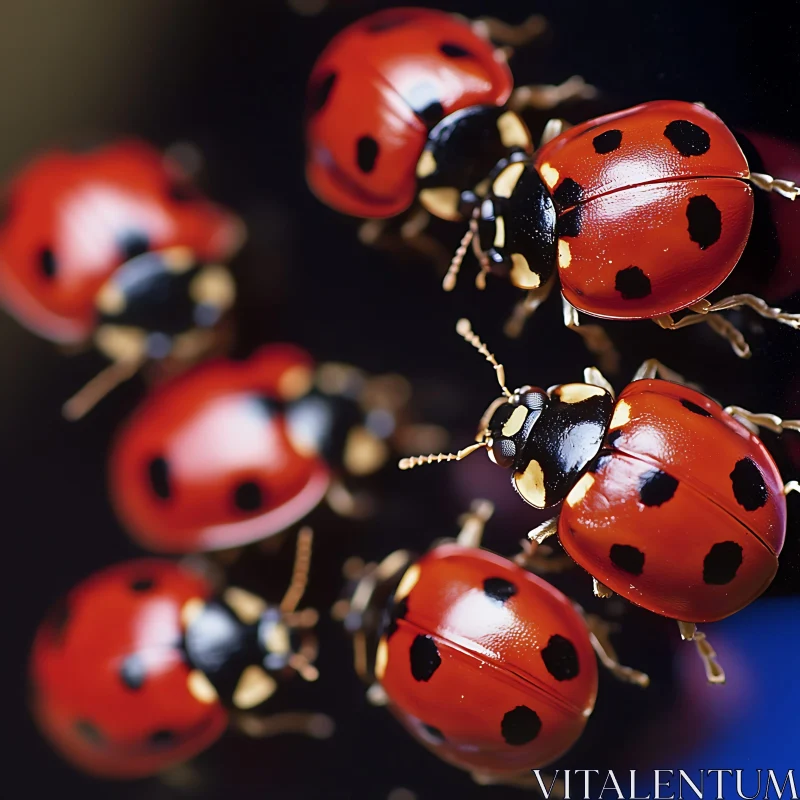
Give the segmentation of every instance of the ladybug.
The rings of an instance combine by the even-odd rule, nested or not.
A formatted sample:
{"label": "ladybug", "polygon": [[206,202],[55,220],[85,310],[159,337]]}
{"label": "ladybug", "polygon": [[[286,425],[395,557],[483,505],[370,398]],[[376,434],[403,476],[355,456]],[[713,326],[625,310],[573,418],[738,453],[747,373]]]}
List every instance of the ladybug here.
{"label": "ladybug", "polygon": [[594,89],[575,77],[558,86],[514,88],[505,50],[495,48],[490,39],[522,43],[542,33],[546,23],[537,15],[515,29],[496,20],[471,21],[440,11],[417,8],[397,8],[377,12],[354,23],[338,34],[319,57],[310,76],[307,97],[307,182],[320,201],[345,214],[373,220],[396,216],[410,207],[418,194],[420,205],[437,218],[462,220],[464,203],[474,203],[476,191],[499,159],[515,153],[531,154],[531,134],[516,112],[526,104],[546,109],[572,97],[593,96]]}
{"label": "ladybug", "polygon": [[[186,173],[155,149],[139,141],[121,141],[84,153],[52,151],[33,161],[13,179],[6,193],[6,207],[0,228],[0,298],[11,314],[32,331],[59,344],[74,346],[90,340],[113,362],[118,380],[132,374],[145,359],[193,359],[207,347],[211,329],[233,302],[236,287],[224,264],[241,246],[245,232],[242,222],[230,212],[209,202],[195,189]],[[80,400],[67,414],[76,417],[86,410]]]}
{"label": "ladybug", "polygon": [[345,565],[354,585],[351,597],[333,608],[354,638],[357,671],[367,683],[376,682],[367,695],[376,703],[385,703],[413,737],[443,760],[471,773],[476,782],[534,785],[530,770],[551,763],[577,742],[594,708],[599,680],[594,649],[617,678],[645,687],[650,682],[646,675],[619,664],[605,639],[606,627],[599,618],[587,616],[558,590],[525,568],[479,547],[484,525],[493,510],[488,501],[478,501],[467,516],[457,541],[441,541],[419,558],[404,550],[393,553],[379,564]]}
{"label": "ladybug", "polygon": [[[527,316],[543,301],[559,277],[567,326],[578,329],[578,311],[604,320],[649,319],[670,330],[703,321],[729,340],[740,357],[750,353],[740,333],[716,313],[745,305],[763,316],[800,330],[800,315],[783,313],[750,294],[738,294],[712,303],[706,299],[732,273],[747,243],[753,217],[753,186],[794,200],[799,191],[795,183],[752,172],[735,136],[718,117],[700,104],[659,100],[591,120],[555,135],[563,126],[560,120],[547,126],[542,146],[531,159],[510,156],[493,171],[485,197],[474,211],[472,224],[445,280],[445,289],[451,289],[471,236],[481,264],[480,287],[487,274],[499,275],[528,293],[509,322],[507,333],[518,335]],[[606,340],[592,347],[598,353],[609,346]],[[680,311],[691,312],[676,322],[672,315]]]}
{"label": "ladybug", "polygon": [[[102,777],[120,779],[142,777],[164,771],[201,753],[222,735],[230,721],[261,735],[279,732],[288,715],[257,718],[251,710],[265,702],[294,671],[309,681],[316,679],[316,642],[309,629],[316,621],[316,611],[295,611],[306,578],[304,568],[299,569],[282,606],[274,606],[242,589],[229,587],[217,593],[209,579],[175,562],[156,559],[138,559],[117,564],[97,572],[75,587],[40,625],[33,644],[29,667],[35,720],[43,734],[64,757],[81,770]],[[319,736],[328,735],[330,722],[322,714],[292,715],[293,729]],[[307,567],[311,533],[305,532],[298,545],[299,563]]]}
{"label": "ladybug", "polygon": [[771,455],[754,432],[761,425],[777,432],[789,429],[800,430],[800,420],[784,420],[769,414],[755,414],[735,406],[726,408],[681,382],[682,378],[653,359],[645,362],[618,398],[597,368],[585,370],[585,382],[554,386],[546,390],[526,385],[512,392],[505,385],[504,370],[472,330],[468,321],[461,319],[456,329],[493,364],[503,394],[486,409],[475,444],[456,453],[424,456],[401,460],[400,469],[459,459],[484,448],[493,462],[511,471],[512,487],[527,504],[542,510],[561,504],[561,513],[529,534],[537,544],[555,532],[568,555],[594,577],[597,596],[617,594],[659,615],[678,620],[684,639],[696,638],[711,682],[724,682],[724,675],[703,635],[696,632],[696,623],[717,621],[736,613],[763,593],[774,578],[786,532],[786,494],[800,489],[796,481],[785,484]]}
{"label": "ladybug", "polygon": [[341,514],[361,515],[364,506],[345,489],[343,476],[369,476],[386,463],[390,454],[388,441],[395,433],[406,386],[402,379],[389,376],[369,378],[353,367],[332,363],[317,365],[306,351],[287,343],[264,346],[245,361],[218,359],[203,363],[156,387],[140,404],[115,437],[109,457],[110,498],[122,522],[140,545],[152,551],[183,553],[234,548],[277,534],[305,517],[325,499]]}

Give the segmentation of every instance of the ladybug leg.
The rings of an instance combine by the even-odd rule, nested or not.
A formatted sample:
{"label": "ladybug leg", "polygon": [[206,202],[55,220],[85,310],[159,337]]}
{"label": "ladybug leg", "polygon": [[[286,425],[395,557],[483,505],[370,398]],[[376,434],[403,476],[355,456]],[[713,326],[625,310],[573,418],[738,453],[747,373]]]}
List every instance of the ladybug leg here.
{"label": "ladybug leg", "polygon": [[516,47],[525,45],[539,37],[549,28],[546,18],[537,14],[529,17],[520,24],[513,25],[492,17],[481,17],[471,22],[472,30],[479,36],[496,44],[509,45]]}
{"label": "ladybug leg", "polygon": [[558,517],[555,517],[542,523],[527,534],[527,540],[538,545],[550,537],[557,534],[558,530]]}
{"label": "ladybug leg", "polygon": [[526,539],[520,542],[522,551],[513,558],[514,563],[535,574],[558,573],[568,570],[574,566],[574,562],[566,555],[553,555],[553,549],[546,545],[540,545]]}
{"label": "ladybug leg", "polygon": [[761,189],[768,192],[774,192],[790,200],[795,200],[800,194],[800,188],[792,180],[778,179],[766,174],[756,173],[751,173],[749,177],[750,181],[756,186]]}
{"label": "ladybug leg", "polygon": [[514,90],[508,102],[509,109],[518,112],[526,108],[531,108],[537,110],[549,110],[571,100],[594,99],[597,95],[597,88],[587,83],[582,77],[576,75],[557,85],[537,85],[521,86]]}
{"label": "ladybug leg", "polygon": [[[691,384],[681,375],[665,365],[657,359],[646,359],[640,366],[634,374],[633,381],[644,379],[653,379],[659,377],[672,382],[687,386]],[[698,389],[701,387],[692,387]]]}
{"label": "ladybug leg", "polygon": [[800,420],[784,420],[775,415],[767,413],[754,413],[737,406],[728,406],[723,410],[748,427],[754,426],[757,429],[753,432],[757,433],[759,427],[763,427],[775,433],[781,433],[785,430],[791,430],[800,431]]}
{"label": "ladybug leg", "polygon": [[555,118],[548,120],[541,135],[539,145],[540,147],[546,144],[572,126],[565,119]]}
{"label": "ladybug leg", "polygon": [[262,716],[251,713],[240,713],[232,717],[232,725],[242,733],[251,738],[262,738],[291,733],[295,733],[318,739],[327,739],[333,734],[335,727],[333,720],[325,714],[310,712],[285,712],[266,716]]}
{"label": "ladybug leg", "polygon": [[595,386],[603,389],[609,393],[614,400],[615,396],[615,393],[613,388],[600,370],[595,367],[589,367],[584,369],[584,382],[589,385]]}
{"label": "ladybug leg", "polygon": [[619,680],[637,685],[643,688],[649,686],[650,680],[649,675],[618,663],[619,659],[610,641],[609,636],[612,629],[612,625],[596,615],[583,614],[589,630],[590,640],[593,648],[603,666],[607,669]]}
{"label": "ladybug leg", "polygon": [[791,492],[795,492],[800,494],[800,481],[788,481],[784,486],[784,495],[788,496]]}
{"label": "ladybug leg", "polygon": [[374,504],[371,498],[363,493],[356,494],[351,491],[339,477],[335,477],[332,481],[325,498],[327,503],[332,510],[341,517],[353,519],[365,519],[371,516],[374,510]]}
{"label": "ladybug leg", "polygon": [[597,597],[602,599],[606,599],[613,596],[614,592],[609,588],[593,577],[593,594]]}
{"label": "ladybug leg", "polygon": [[688,314],[679,320],[675,321],[671,315],[663,315],[652,320],[661,327],[668,330],[675,330],[699,323],[706,323],[713,331],[729,341],[734,352],[741,358],[749,358],[751,354],[750,348],[740,331],[726,319],[716,314],[709,314],[707,304],[697,304],[693,309],[695,314]]}
{"label": "ladybug leg", "polygon": [[528,291],[524,298],[516,304],[504,327],[505,334],[510,338],[519,338],[528,319],[549,296],[555,283],[555,275],[543,285],[544,286]]}
{"label": "ladybug leg", "polygon": [[75,421],[81,418],[89,411],[104,397],[120,384],[134,376],[140,369],[144,361],[144,355],[134,359],[114,362],[99,373],[65,403],[62,407],[62,414],[68,421]]}
{"label": "ladybug leg", "polygon": [[578,310],[562,296],[563,315],[564,325],[580,335],[583,339],[588,350],[597,357],[603,371],[615,374],[619,371],[620,356],[613,343],[603,328],[598,324],[580,325]]}
{"label": "ladybug leg", "polygon": [[459,522],[462,526],[457,538],[458,544],[465,547],[476,548],[480,546],[486,524],[494,513],[494,506],[489,500],[479,499],[472,503],[469,511],[460,517]]}
{"label": "ladybug leg", "polygon": [[708,682],[714,684],[722,684],[726,682],[725,673],[723,669],[716,659],[716,653],[707,638],[705,634],[698,631],[696,624],[679,621],[678,624],[682,639],[685,641],[693,641],[697,648],[698,653],[703,661]]}
{"label": "ladybug leg", "polygon": [[362,223],[358,231],[358,238],[364,245],[378,249],[393,249],[399,244],[406,246],[444,270],[450,259],[449,255],[445,247],[435,239],[424,232],[430,221],[430,214],[421,207],[414,210],[410,216],[400,225],[399,234],[391,231],[388,226],[388,220],[368,220]]}

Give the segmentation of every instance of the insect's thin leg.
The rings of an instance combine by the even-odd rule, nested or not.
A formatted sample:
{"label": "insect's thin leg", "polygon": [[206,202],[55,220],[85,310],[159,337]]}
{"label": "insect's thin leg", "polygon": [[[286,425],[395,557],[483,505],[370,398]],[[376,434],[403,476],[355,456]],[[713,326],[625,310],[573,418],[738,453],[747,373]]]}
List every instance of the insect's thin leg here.
{"label": "insect's thin leg", "polygon": [[517,303],[505,325],[504,332],[509,338],[519,338],[528,319],[549,296],[555,283],[555,275],[541,287],[527,292],[524,298]]}
{"label": "insect's thin leg", "polygon": [[615,394],[613,387],[598,368],[594,367],[589,367],[584,370],[584,382],[589,385],[596,386],[605,390],[614,398]]}
{"label": "insect's thin leg", "polygon": [[335,513],[344,518],[357,519],[365,519],[371,516],[374,511],[374,504],[371,498],[363,493],[355,494],[345,485],[341,478],[336,477],[332,480],[325,497],[327,504]]}
{"label": "insect's thin leg", "polygon": [[120,384],[131,378],[138,372],[144,361],[144,357],[126,361],[115,361],[95,376],[64,404],[62,408],[62,414],[68,421],[75,421],[86,415],[99,401]]}
{"label": "insect's thin leg", "polygon": [[563,318],[565,326],[582,337],[588,350],[597,357],[601,370],[615,375],[619,369],[620,357],[619,353],[603,327],[597,324],[581,325],[578,310],[562,296]]}
{"label": "insect's thin leg", "polygon": [[589,632],[591,644],[598,658],[605,668],[619,680],[637,685],[644,688],[649,685],[650,679],[647,674],[620,664],[618,657],[610,641],[609,636],[612,628],[611,624],[596,615],[584,614]]}
{"label": "insect's thin leg", "polygon": [[776,433],[780,433],[786,430],[800,431],[800,420],[785,420],[773,414],[767,413],[754,413],[737,406],[729,406],[725,408],[725,412],[729,414],[741,422],[748,423],[756,428],[763,427]]}
{"label": "insect's thin leg", "polygon": [[526,108],[531,108],[537,110],[549,110],[571,100],[594,99],[597,95],[597,88],[586,82],[581,76],[576,75],[557,85],[529,85],[516,88],[509,99],[508,107],[512,110],[518,112]]}
{"label": "insect's thin leg", "polygon": [[698,632],[696,624],[678,621],[679,630],[684,641],[693,641],[704,665],[708,682],[714,684],[725,684],[725,672],[717,660],[716,653],[704,633]]}
{"label": "insect's thin leg", "polygon": [[657,359],[650,358],[644,361],[635,373],[632,380],[650,379],[659,378],[683,385],[689,385],[686,379],[681,375],[665,365]]}
{"label": "insect's thin leg", "polygon": [[565,119],[557,118],[551,118],[546,124],[541,135],[539,145],[540,147],[546,144],[558,136],[572,126]]}
{"label": "insect's thin leg", "polygon": [[318,739],[327,739],[333,734],[335,727],[333,720],[325,714],[310,712],[284,712],[265,716],[261,716],[251,713],[240,713],[232,716],[232,722],[239,731],[252,738],[262,738],[291,733],[295,733]]}
{"label": "insect's thin leg", "polygon": [[800,493],[800,481],[793,480],[786,483],[783,490],[784,494],[788,496],[791,492]]}
{"label": "insect's thin leg", "polygon": [[750,348],[740,331],[726,319],[718,314],[703,312],[689,313],[676,322],[670,314],[654,318],[654,322],[664,329],[669,330],[676,330],[700,323],[708,324],[713,331],[728,341],[736,354],[741,358],[749,358],[751,354]]}
{"label": "insect's thin leg", "polygon": [[597,598],[606,599],[613,596],[614,592],[608,587],[601,583],[598,579],[593,577],[593,593]]}
{"label": "insect's thin leg", "polygon": [[389,229],[388,220],[381,219],[375,220],[365,220],[358,229],[358,237],[362,244],[377,249],[391,249],[401,244],[406,246],[445,271],[450,261],[450,257],[445,247],[432,237],[424,233],[430,218],[428,212],[418,207],[400,227],[399,234],[393,232]]}
{"label": "insect's thin leg", "polygon": [[559,518],[557,516],[542,523],[527,534],[527,539],[533,543],[540,544],[550,537],[557,534],[558,530],[558,524]]}
{"label": "insect's thin leg", "polygon": [[548,29],[548,22],[544,16],[536,14],[530,16],[520,24],[514,25],[493,17],[482,17],[472,21],[471,26],[474,32],[481,37],[497,44],[517,47],[525,45],[539,37]]}
{"label": "insect's thin leg", "polygon": [[480,546],[486,524],[494,513],[494,505],[488,500],[479,499],[473,502],[469,511],[460,518],[461,530],[457,537],[457,541],[461,546],[476,548]]}
{"label": "insect's thin leg", "polygon": [[514,563],[535,574],[550,574],[563,572],[574,567],[575,563],[567,555],[553,555],[553,551],[548,545],[541,545],[536,542],[525,539],[520,542],[522,550],[513,559]]}
{"label": "insect's thin leg", "polygon": [[768,192],[774,192],[790,200],[795,200],[800,194],[800,189],[795,182],[790,180],[774,178],[770,175],[759,173],[751,173],[749,177],[750,181],[756,186],[761,189]]}

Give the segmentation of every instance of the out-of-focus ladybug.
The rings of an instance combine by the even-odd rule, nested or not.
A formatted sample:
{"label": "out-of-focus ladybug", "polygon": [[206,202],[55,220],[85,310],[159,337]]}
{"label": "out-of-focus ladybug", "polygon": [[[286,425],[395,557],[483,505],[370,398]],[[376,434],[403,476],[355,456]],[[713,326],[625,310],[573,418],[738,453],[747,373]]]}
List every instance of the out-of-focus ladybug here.
{"label": "out-of-focus ladybug", "polygon": [[406,551],[397,551],[378,564],[348,564],[346,573],[354,583],[351,597],[335,605],[334,612],[354,638],[356,672],[371,686],[368,695],[375,704],[387,703],[394,714],[416,739],[442,759],[471,773],[476,782],[487,784],[537,785],[529,770],[552,763],[578,740],[594,707],[598,682],[594,648],[603,663],[620,679],[647,687],[648,676],[619,664],[607,640],[607,625],[598,618],[586,615],[554,587],[521,566],[479,547],[485,523],[492,511],[491,503],[479,500],[465,519],[458,541],[438,541],[421,559]]}
{"label": "out-of-focus ladybug", "polygon": [[135,141],[124,141],[84,153],[53,151],[36,159],[14,178],[7,190],[5,215],[0,226],[0,299],[24,326],[55,342],[72,346],[92,340],[113,363],[110,369],[65,407],[66,416],[79,417],[110,385],[133,374],[148,359],[193,360],[209,348],[212,329],[233,302],[236,286],[223,264],[241,247],[245,227],[235,215],[203,198],[181,167],[148,145]]}
{"label": "out-of-focus ladybug", "polygon": [[400,469],[459,459],[484,448],[493,462],[511,471],[512,486],[524,501],[540,510],[562,504],[560,514],[530,533],[533,542],[557,533],[566,552],[595,578],[595,593],[604,597],[614,592],[659,615],[678,620],[684,639],[696,639],[711,682],[724,682],[724,674],[704,636],[696,632],[696,623],[720,620],[737,612],[763,593],[775,575],[786,532],[786,494],[800,490],[797,480],[785,484],[770,454],[756,434],[760,425],[773,431],[800,430],[800,420],[783,420],[771,414],[755,414],[733,405],[725,409],[705,395],[683,384],[683,379],[653,359],[646,361],[617,399],[607,379],[595,368],[586,369],[583,382],[554,386],[546,391],[526,385],[512,392],[505,385],[504,370],[472,330],[468,320],[460,320],[457,331],[493,364],[503,394],[488,407],[481,421],[476,443],[456,453],[424,456],[401,460]]}
{"label": "out-of-focus ladybug", "polygon": [[316,641],[310,630],[318,618],[314,610],[296,611],[305,586],[310,552],[310,530],[299,537],[295,575],[282,603],[277,607],[242,589],[229,587],[217,593],[209,579],[167,560],[142,559],[121,563],[98,572],[73,589],[42,624],[34,641],[30,664],[33,713],[43,734],[65,758],[82,770],[103,777],[124,779],[156,774],[198,755],[222,735],[229,723],[236,723],[244,732],[261,736],[293,731],[321,737],[331,734],[331,721],[322,714],[283,713],[259,718],[254,710],[272,696],[280,683],[296,672],[307,680],[316,680]]}
{"label": "out-of-focus ladybug", "polygon": [[360,516],[363,504],[346,489],[343,478],[371,475],[388,461],[391,443],[398,434],[409,392],[407,383],[398,376],[369,377],[354,367],[331,363],[316,365],[308,353],[293,345],[277,344],[264,346],[246,361],[217,360],[206,362],[155,388],[122,427],[111,450],[109,472],[112,501],[124,525],[142,546],[150,550],[180,553],[234,548],[272,536],[304,518],[326,498],[338,513]]}
{"label": "out-of-focus ladybug", "polygon": [[[738,262],[749,238],[753,216],[753,186],[793,200],[799,192],[795,183],[752,171],[732,131],[714,114],[697,103],[658,100],[588,121],[561,133],[565,123],[557,119],[546,127],[542,145],[530,160],[522,156],[501,161],[491,176],[485,198],[476,206],[470,228],[451,265],[443,286],[451,290],[471,237],[481,266],[478,285],[483,288],[486,274],[497,274],[528,293],[508,323],[507,333],[518,336],[524,322],[560,281],[566,325],[578,331],[578,312],[605,319],[651,319],[667,330],[704,322],[730,341],[738,355],[746,357],[750,351],[741,334],[717,312],[745,306],[766,317],[800,329],[800,315],[784,313],[751,294],[738,294],[712,302],[705,299],[724,282]],[[596,353],[606,350],[610,343],[593,328],[587,342]],[[691,312],[676,322],[671,314],[685,310]]]}
{"label": "out-of-focus ladybug", "polygon": [[[483,188],[487,175],[499,160],[513,154],[531,154],[531,136],[517,112],[524,107],[551,108],[567,99],[594,95],[594,89],[575,76],[559,86],[513,87],[513,77],[507,65],[508,50],[496,48],[491,41],[521,44],[541,34],[547,24],[537,15],[516,28],[489,18],[472,22],[456,15],[422,8],[396,8],[369,15],[346,28],[331,41],[314,66],[309,82],[307,106],[307,180],[313,192],[328,205],[346,214],[375,220],[395,216],[408,209],[417,195],[421,206],[436,217],[459,221]],[[425,226],[418,220],[403,228],[409,236],[417,235]]]}

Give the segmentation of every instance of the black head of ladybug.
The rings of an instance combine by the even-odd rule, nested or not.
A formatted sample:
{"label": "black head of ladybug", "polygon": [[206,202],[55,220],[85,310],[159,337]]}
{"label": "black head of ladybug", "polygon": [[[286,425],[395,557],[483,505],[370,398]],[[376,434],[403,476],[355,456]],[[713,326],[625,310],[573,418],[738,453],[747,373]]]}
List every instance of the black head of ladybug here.
{"label": "black head of ladybug", "polygon": [[459,334],[479,351],[493,367],[503,394],[492,403],[483,416],[475,443],[453,454],[428,455],[402,459],[400,469],[407,469],[424,464],[461,460],[479,449],[485,449],[493,462],[512,471],[512,485],[525,501],[537,508],[548,508],[563,500],[599,453],[613,412],[613,397],[605,387],[587,383],[577,383],[554,386],[546,391],[527,385],[512,392],[506,387],[504,369],[472,330],[470,323],[462,318],[457,327]]}
{"label": "black head of ladybug", "polygon": [[161,359],[171,355],[190,359],[207,344],[209,330],[215,326],[234,301],[236,287],[228,270],[222,266],[201,264],[191,250],[180,246],[159,251],[146,251],[131,258],[118,268],[100,289],[96,297],[98,320],[96,339],[98,347],[114,361],[133,362],[148,358]]}
{"label": "black head of ladybug", "polygon": [[532,139],[524,123],[516,113],[501,107],[477,105],[455,111],[440,121],[430,130],[427,141],[416,168],[420,203],[429,212],[440,218],[455,221],[472,217],[475,208],[489,186],[487,178],[499,162],[506,163],[510,160],[528,159],[532,151]]}

